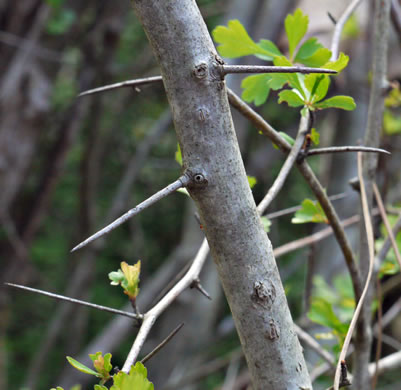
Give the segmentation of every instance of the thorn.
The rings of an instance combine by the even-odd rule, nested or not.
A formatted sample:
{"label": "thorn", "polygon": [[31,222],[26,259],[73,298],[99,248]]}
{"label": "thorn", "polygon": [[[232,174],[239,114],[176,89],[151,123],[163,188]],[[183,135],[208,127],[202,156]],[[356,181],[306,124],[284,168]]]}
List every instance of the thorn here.
{"label": "thorn", "polygon": [[142,365],[144,363],[152,357],[170,341],[181,329],[184,325],[184,323],[181,323],[154,349],[141,360]]}
{"label": "thorn", "polygon": [[212,300],[211,296],[210,295],[202,286],[200,282],[199,278],[197,278],[191,283],[190,287],[191,289],[193,288],[197,289],[200,293],[210,300]]}
{"label": "thorn", "polygon": [[189,183],[190,179],[185,175],[184,175],[174,182],[153,195],[135,207],[131,209],[120,217],[79,244],[70,251],[73,252],[87,245],[93,241],[110,232],[125,222],[129,219],[168,195],[174,192],[178,189],[184,187]]}
{"label": "thorn", "polygon": [[337,23],[337,21],[334,17],[330,12],[327,12],[327,14],[329,18],[332,22],[335,26]]}

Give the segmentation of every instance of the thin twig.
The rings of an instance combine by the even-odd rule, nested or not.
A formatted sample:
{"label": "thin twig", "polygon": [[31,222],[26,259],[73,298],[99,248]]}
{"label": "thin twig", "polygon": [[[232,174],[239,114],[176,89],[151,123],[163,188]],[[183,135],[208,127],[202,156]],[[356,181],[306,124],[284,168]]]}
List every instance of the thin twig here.
{"label": "thin twig", "polygon": [[283,186],[302,148],[309,125],[310,121],[310,114],[308,110],[306,116],[301,116],[298,133],[294,144],[291,151],[288,155],[286,160],[273,184],[266,195],[257,207],[257,210],[261,216],[266,210],[270,204],[277,195]]}
{"label": "thin twig", "polygon": [[204,239],[202,244],[189,270],[179,282],[150,310],[144,314],[144,319],[122,369],[122,371],[128,373],[131,367],[134,363],[152,327],[156,320],[173,301],[198,277],[209,252],[209,247],[206,239]]}
{"label": "thin twig", "polygon": [[341,369],[341,362],[345,359],[348,347],[363,304],[367,293],[374,267],[374,238],[372,222],[368,207],[368,203],[363,176],[362,159],[362,153],[358,151],[358,176],[360,181],[361,195],[362,207],[369,251],[369,268],[368,273],[363,291],[356,308],[345,338],[340,354],[336,370],[334,382],[334,390],[338,390],[339,386]]}
{"label": "thin twig", "polygon": [[[267,218],[271,220],[279,217],[294,213],[302,208],[302,206],[298,205],[296,206],[295,206],[284,209],[269,213],[265,215]],[[342,193],[336,194],[329,196],[329,200],[332,201],[343,199],[348,196],[348,194],[344,192]]]}
{"label": "thin twig", "polygon": [[141,364],[142,362],[143,364],[151,358],[157,353],[174,337],[181,329],[184,325],[183,321],[155,348],[141,360]]}
{"label": "thin twig", "polygon": [[44,295],[55,299],[62,300],[67,302],[89,307],[99,310],[121,315],[139,320],[144,316],[136,314],[111,308],[72,298],[57,294],[52,293],[37,289],[21,285],[10,283],[5,283],[5,285]]}
{"label": "thin twig", "polygon": [[338,72],[328,69],[307,67],[293,66],[272,66],[250,65],[221,65],[222,74],[225,75],[229,74],[258,73],[301,73],[306,74],[313,73],[336,74]]}
{"label": "thin twig", "polygon": [[360,151],[361,152],[367,152],[380,153],[387,154],[391,155],[391,153],[383,149],[370,147],[358,146],[342,146],[340,147],[331,147],[319,148],[311,149],[307,152],[307,156],[308,156],[331,153],[356,152]]}
{"label": "thin twig", "polygon": [[110,232],[132,217],[138,214],[145,209],[150,206],[154,204],[168,195],[174,192],[178,189],[186,186],[189,182],[189,178],[185,175],[183,175],[177,180],[156,193],[135,207],[131,209],[120,217],[76,246],[70,251],[73,252],[87,245],[91,242],[100,237]]}
{"label": "thin twig", "polygon": [[[392,242],[389,236],[384,243],[380,249],[379,252],[376,257],[377,259],[377,264],[380,265],[387,255],[388,251],[390,250],[392,246]],[[400,215],[393,227],[392,232],[393,237],[396,237],[397,235],[401,230],[401,215]]]}
{"label": "thin twig", "polygon": [[378,318],[377,323],[377,327],[375,327],[377,331],[376,333],[377,341],[375,359],[375,372],[372,378],[372,390],[376,388],[377,383],[379,374],[378,371],[378,364],[382,351],[382,345],[383,325],[382,316],[383,318],[382,305],[382,297],[383,299],[381,288],[381,283],[379,278],[376,278],[377,302],[378,302],[377,315]]}
{"label": "thin twig", "polygon": [[142,78],[130,80],[125,81],[104,86],[81,92],[78,96],[79,97],[103,92],[126,87],[136,87],[153,83],[157,83],[162,82],[162,76],[154,76],[152,77]]}
{"label": "thin twig", "polygon": [[332,40],[331,47],[332,56],[331,57],[331,61],[333,61],[337,60],[338,54],[339,43],[340,41],[342,31],[346,22],[349,18],[358,5],[360,4],[362,0],[355,0],[351,3],[350,3],[341,16],[336,22]]}
{"label": "thin twig", "polygon": [[401,255],[399,251],[398,246],[396,242],[395,237],[393,234],[392,228],[388,219],[382,199],[379,191],[375,182],[373,182],[373,191],[377,202],[381,217],[388,233],[388,236],[390,240],[397,260],[401,271]]}

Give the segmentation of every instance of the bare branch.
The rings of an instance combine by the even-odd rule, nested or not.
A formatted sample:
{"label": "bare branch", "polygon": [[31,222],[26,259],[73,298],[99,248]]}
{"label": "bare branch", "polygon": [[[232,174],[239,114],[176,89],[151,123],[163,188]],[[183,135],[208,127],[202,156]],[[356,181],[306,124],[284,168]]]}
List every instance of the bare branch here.
{"label": "bare branch", "polygon": [[337,74],[337,71],[332,70],[328,69],[294,66],[293,67],[285,66],[271,66],[249,65],[221,65],[220,67],[223,75],[231,74],[256,73],[301,73],[305,74],[314,73],[333,74]]}
{"label": "bare branch", "polygon": [[141,364],[142,362],[143,364],[151,358],[167,344],[181,329],[184,325],[183,321],[155,348],[141,360]]}
{"label": "bare branch", "polygon": [[186,288],[190,286],[193,281],[197,279],[209,252],[209,247],[206,239],[205,238],[190,268],[183,278],[151,309],[146,314],[145,312],[143,322],[130,351],[122,369],[122,371],[128,373],[131,367],[135,362],[138,355],[152,327],[156,320],[164,311]]}
{"label": "bare branch", "polygon": [[361,194],[362,207],[369,251],[369,268],[367,277],[363,291],[356,308],[345,338],[338,361],[334,382],[334,390],[338,390],[339,386],[341,370],[341,364],[345,359],[348,347],[363,304],[368,290],[372,275],[374,266],[374,239],[373,228],[370,213],[369,215],[368,203],[363,175],[362,158],[362,153],[358,151],[358,174],[360,182]]}
{"label": "bare branch", "polygon": [[[378,373],[381,374],[388,371],[398,368],[401,366],[401,351],[397,352],[385,357],[378,361]],[[369,375],[371,376],[374,374],[375,370],[375,363],[370,363],[369,366]]]}
{"label": "bare branch", "polygon": [[331,57],[331,61],[333,61],[337,60],[338,54],[339,43],[340,41],[342,31],[346,22],[359,4],[360,4],[362,0],[355,0],[350,3],[336,23],[333,35],[331,47],[332,56]]}
{"label": "bare branch", "polygon": [[111,308],[72,298],[57,294],[52,293],[37,289],[21,285],[10,283],[5,283],[5,285],[12,287],[17,288],[36,293],[40,294],[56,299],[93,308],[98,310],[105,311],[115,314],[117,314],[139,320],[144,316],[136,314]]}
{"label": "bare branch", "polygon": [[266,195],[257,207],[257,210],[261,216],[266,210],[270,204],[277,195],[283,186],[303,146],[306,134],[307,134],[310,122],[310,114],[308,110],[306,117],[301,116],[298,133],[294,144],[291,151],[288,155],[286,160],[281,169],[279,174],[275,180],[273,184]]}
{"label": "bare branch", "polygon": [[[388,252],[391,248],[392,244],[390,237],[390,235],[384,243],[376,257],[379,265],[383,260],[384,260]],[[396,236],[401,229],[401,215],[400,215],[395,224],[392,230],[392,233],[394,237]]]}
{"label": "bare branch", "polygon": [[146,85],[149,84],[162,82],[162,76],[154,76],[152,77],[142,78],[131,80],[129,80],[104,86],[89,90],[81,92],[78,96],[79,97],[103,92],[126,87],[138,87],[142,85]]}
{"label": "bare branch", "polygon": [[85,240],[73,248],[70,252],[73,252],[87,245],[91,242],[100,237],[110,232],[132,217],[138,214],[145,209],[150,206],[154,204],[168,195],[174,192],[178,189],[186,186],[189,182],[189,176],[183,175],[173,183],[167,186],[144,201],[124,214],[108,225]]}
{"label": "bare branch", "polygon": [[[352,249],[339,220],[338,216],[334,209],[323,188],[306,161],[303,161],[297,165],[299,170],[309,185],[323,209],[332,227],[338,243],[342,251],[351,276],[354,292],[357,300],[360,297],[362,288],[361,280]],[[248,105],[244,102],[232,91],[228,89],[228,97],[231,104],[235,108],[251,122],[259,130],[265,135],[285,153],[289,153],[291,149],[290,144],[281,137],[279,133]]]}
{"label": "bare branch", "polygon": [[379,191],[375,182],[373,182],[373,190],[383,222],[385,226],[395,254],[397,260],[399,265],[401,271],[401,256],[390,224],[388,219],[382,199]]}
{"label": "bare branch", "polygon": [[319,148],[311,149],[307,152],[307,156],[317,155],[321,154],[332,153],[355,152],[366,152],[381,153],[391,155],[391,153],[383,149],[371,147],[357,146],[342,146],[340,147],[333,147]]}

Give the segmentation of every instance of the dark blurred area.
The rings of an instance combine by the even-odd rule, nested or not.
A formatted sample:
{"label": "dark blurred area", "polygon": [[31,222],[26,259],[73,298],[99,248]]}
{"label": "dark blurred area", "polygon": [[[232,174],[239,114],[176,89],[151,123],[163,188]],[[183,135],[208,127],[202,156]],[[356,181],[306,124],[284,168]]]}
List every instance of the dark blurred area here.
{"label": "dark blurred area", "polygon": [[[203,237],[191,200],[183,194],[174,194],[156,204],[96,243],[71,254],[72,247],[129,209],[179,177],[181,169],[175,158],[177,144],[168,104],[162,84],[151,84],[136,89],[126,88],[78,98],[80,92],[103,85],[160,74],[144,33],[127,0],[2,0],[0,7],[0,389],[46,389],[60,385],[66,390],[79,383],[89,389],[91,378],[73,369],[65,359],[66,354],[89,365],[88,353],[111,352],[113,365],[122,367],[137,330],[131,320],[4,286],[5,282],[17,283],[112,307],[130,309],[125,294],[109,284],[108,273],[118,269],[121,261],[142,261],[141,287],[137,305],[143,311],[150,307],[196,254]],[[244,361],[238,351],[239,344],[213,264],[210,258],[201,275],[202,284],[213,298],[211,302],[194,289],[185,291],[158,321],[144,347],[143,355],[152,350],[182,321],[186,324],[170,343],[147,363],[149,377],[157,389],[245,389],[249,382]],[[352,95],[358,105],[355,111],[328,110],[317,115],[317,127],[321,135],[320,146],[362,144],[369,94],[371,4],[364,1],[344,31],[340,48],[351,57],[349,67],[332,83],[330,94]],[[339,16],[348,2],[271,0],[198,0],[198,4],[210,31],[231,19],[239,19],[255,41],[264,38],[273,40],[285,52],[284,17],[298,6],[310,17],[309,33],[329,47],[334,25],[326,13]],[[294,319],[309,325],[306,315],[312,291],[312,279],[317,276],[331,285],[334,275],[345,275],[343,259],[336,242],[330,238],[277,259]],[[248,174],[258,179],[253,191],[256,202],[261,200],[279,172],[285,157],[234,111],[234,121]],[[313,156],[309,161],[329,194],[346,193],[344,197],[334,203],[341,219],[357,214],[360,199],[347,182],[357,175],[356,154]],[[378,181],[387,205],[401,205],[401,123],[399,107],[389,107],[381,146],[392,153],[391,159],[380,157]],[[257,109],[275,128],[295,136],[299,111],[278,103],[273,93],[267,103]],[[320,226],[290,224],[293,214],[272,220],[269,236],[274,248],[319,230]],[[272,212],[299,204],[313,193],[295,171],[289,177],[283,190],[267,211]],[[395,84],[401,79],[400,36],[396,22],[390,38],[389,80]],[[383,310],[392,307],[400,295],[400,273],[382,280],[384,295]],[[393,346],[385,345],[382,353],[391,353],[401,348],[400,320],[399,313],[385,330]],[[401,389],[401,377],[399,371],[380,378],[377,389]],[[240,96],[241,75],[231,75],[226,82]],[[245,64],[259,64],[258,59],[245,57],[231,62]],[[354,243],[358,242],[358,227],[346,229]],[[316,388],[327,388],[327,377],[316,382]],[[310,361],[317,364],[317,356],[310,355]]]}

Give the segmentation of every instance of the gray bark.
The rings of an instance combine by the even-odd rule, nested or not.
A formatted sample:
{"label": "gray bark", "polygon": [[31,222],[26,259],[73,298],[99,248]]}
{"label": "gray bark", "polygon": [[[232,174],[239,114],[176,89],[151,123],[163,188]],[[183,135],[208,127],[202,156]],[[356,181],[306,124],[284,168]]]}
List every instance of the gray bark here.
{"label": "gray bark", "polygon": [[272,252],[271,244],[263,230],[247,180],[232,122],[224,82],[219,76],[218,67],[220,61],[195,2],[191,0],[146,1],[134,0],[133,5],[149,39],[160,66],[182,152],[184,167],[187,173],[199,179],[200,183],[189,188],[189,192],[197,205],[214,260],[237,328],[251,374],[255,389],[289,389],[312,388],[299,342],[294,331],[291,316]]}

